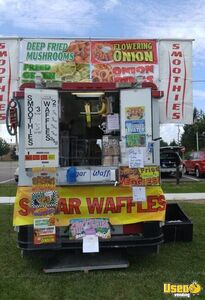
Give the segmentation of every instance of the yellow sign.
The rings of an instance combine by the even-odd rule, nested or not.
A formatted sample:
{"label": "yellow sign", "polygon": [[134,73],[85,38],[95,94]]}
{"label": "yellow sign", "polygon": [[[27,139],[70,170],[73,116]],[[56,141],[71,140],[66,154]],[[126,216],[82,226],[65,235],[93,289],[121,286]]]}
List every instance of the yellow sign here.
{"label": "yellow sign", "polygon": [[202,290],[202,286],[198,283],[195,281],[190,284],[178,284],[164,283],[164,294],[171,294],[175,297],[185,297],[190,298],[192,294],[193,295],[198,295],[200,294]]}
{"label": "yellow sign", "polygon": [[143,186],[160,185],[160,171],[158,166],[147,166],[143,168],[130,168],[127,166],[121,166],[120,169],[120,184],[123,186]]}
{"label": "yellow sign", "polygon": [[[81,218],[109,218],[110,223],[114,225],[128,224],[145,221],[164,221],[166,208],[166,203],[161,186],[152,186],[146,187],[146,193],[147,201],[139,202],[133,202],[132,195],[132,189],[128,187],[100,186],[84,186],[82,187],[76,186],[74,187],[57,187],[59,198],[55,214],[56,222],[56,226],[64,226],[68,225],[70,219]],[[18,187],[14,208],[13,226],[17,226],[33,224],[33,219],[37,217],[33,215],[33,210],[31,203],[32,187]],[[46,210],[45,211],[45,218],[46,216]]]}

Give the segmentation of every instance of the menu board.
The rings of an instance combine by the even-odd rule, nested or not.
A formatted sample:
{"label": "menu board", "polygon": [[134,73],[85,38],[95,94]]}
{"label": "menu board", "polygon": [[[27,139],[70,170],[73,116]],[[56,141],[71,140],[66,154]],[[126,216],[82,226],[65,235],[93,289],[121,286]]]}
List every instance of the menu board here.
{"label": "menu board", "polygon": [[25,92],[25,148],[56,148],[58,145],[58,96],[57,91],[51,90],[26,89]]}
{"label": "menu board", "polygon": [[37,167],[42,165],[42,160],[48,166],[58,167],[58,149],[59,141],[58,118],[58,95],[57,91],[53,90],[25,89],[25,94],[25,158],[27,167]]}

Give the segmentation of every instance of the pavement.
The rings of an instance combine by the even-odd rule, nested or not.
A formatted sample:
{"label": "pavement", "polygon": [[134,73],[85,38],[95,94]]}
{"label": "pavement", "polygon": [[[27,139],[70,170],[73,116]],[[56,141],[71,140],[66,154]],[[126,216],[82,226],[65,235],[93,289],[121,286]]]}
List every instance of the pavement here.
{"label": "pavement", "polygon": [[[205,200],[205,193],[170,193],[166,193],[168,194],[164,194],[167,201],[193,201],[200,200],[198,201]],[[15,197],[0,197],[0,204],[13,204],[15,201]]]}
{"label": "pavement", "polygon": [[14,174],[16,169],[18,165],[18,162],[16,161],[0,161],[0,184],[6,183],[12,181],[10,182],[14,181]]}
{"label": "pavement", "polygon": [[168,194],[164,194],[167,201],[184,201],[201,200],[205,200],[205,193],[175,193],[171,194],[167,193]]}

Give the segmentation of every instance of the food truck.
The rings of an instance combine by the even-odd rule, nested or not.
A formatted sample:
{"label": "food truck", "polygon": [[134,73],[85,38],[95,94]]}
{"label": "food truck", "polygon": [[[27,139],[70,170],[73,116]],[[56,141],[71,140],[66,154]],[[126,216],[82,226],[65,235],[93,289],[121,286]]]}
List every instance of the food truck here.
{"label": "food truck", "polygon": [[158,72],[157,42],[153,40],[115,40],[109,41],[91,40],[46,40],[24,39],[23,44],[24,52],[22,60],[19,90],[15,92],[7,111],[7,117],[11,129],[16,126],[15,118],[12,119],[14,107],[19,118],[19,180],[14,209],[13,223],[18,232],[18,245],[22,251],[59,249],[78,250],[84,253],[95,252],[116,248],[157,251],[163,241],[162,226],[165,219],[166,203],[160,183],[160,161],[159,157],[160,123],[160,100],[164,95],[164,91],[160,89],[156,79]]}
{"label": "food truck", "polygon": [[21,219],[18,235],[19,246],[22,250],[53,248],[82,248],[83,238],[92,233],[99,237],[99,248],[110,247],[126,247],[149,246],[156,250],[162,240],[161,223],[164,219],[166,204],[160,184],[159,165],[159,116],[158,99],[161,93],[148,84],[138,88],[119,88],[114,84],[81,83],[76,84],[67,84],[60,89],[52,89],[26,88],[17,94],[22,113],[19,135],[19,181],[15,214],[15,220]]}

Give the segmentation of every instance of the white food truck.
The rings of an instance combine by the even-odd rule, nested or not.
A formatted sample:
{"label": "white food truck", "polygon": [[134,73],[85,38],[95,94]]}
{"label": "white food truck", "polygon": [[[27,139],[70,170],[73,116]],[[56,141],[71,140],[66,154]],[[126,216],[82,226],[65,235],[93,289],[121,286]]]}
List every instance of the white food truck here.
{"label": "white food truck", "polygon": [[[138,83],[134,84],[98,83],[65,83],[58,87],[40,87],[33,84],[25,84],[21,90],[15,93],[15,98],[21,109],[21,123],[19,129],[19,180],[14,212],[14,224],[18,229],[18,245],[23,251],[49,249],[83,249],[83,253],[100,251],[104,248],[125,248],[148,249],[156,252],[163,240],[161,225],[165,218],[166,202],[160,184],[159,159],[159,99],[163,93],[157,90],[156,86],[151,83]],[[95,237],[92,248],[86,249],[88,239]]]}
{"label": "white food truck", "polygon": [[24,253],[58,250],[101,253],[106,249],[120,248],[138,251],[158,251],[160,245],[163,241],[162,226],[165,220],[166,202],[160,183],[159,132],[160,123],[190,123],[192,114],[191,57],[191,40],[119,39],[108,40],[94,39],[46,38],[19,38],[2,42],[3,47],[7,47],[8,52],[1,52],[11,56],[11,65],[8,69],[8,88],[5,94],[10,96],[13,90],[13,100],[9,103],[7,111],[7,127],[10,132],[16,134],[18,125],[19,141],[19,179],[14,208],[13,223],[18,233],[18,245]]}

